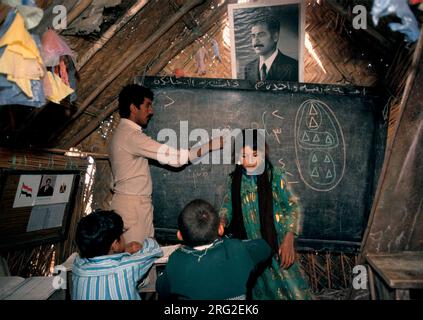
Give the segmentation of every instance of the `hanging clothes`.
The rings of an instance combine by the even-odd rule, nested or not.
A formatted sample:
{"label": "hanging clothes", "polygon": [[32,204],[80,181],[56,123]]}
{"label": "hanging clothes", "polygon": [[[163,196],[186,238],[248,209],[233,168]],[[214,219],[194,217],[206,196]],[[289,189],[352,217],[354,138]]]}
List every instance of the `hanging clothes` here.
{"label": "hanging clothes", "polygon": [[217,42],[214,38],[212,39],[211,40],[211,41],[213,49],[214,56],[221,64],[222,60],[220,54],[220,52],[219,47]]}
{"label": "hanging clothes", "polygon": [[72,50],[70,48],[64,39],[57,34],[52,28],[43,33],[42,40],[42,55],[45,66],[49,67],[53,67],[59,65],[60,61],[60,57],[67,56],[71,57],[73,63],[75,64],[76,57],[76,53]]}
{"label": "hanging clothes", "polygon": [[24,21],[20,14],[16,13],[14,20],[8,29],[3,35],[0,40],[0,47],[7,46],[0,59],[0,73],[6,74],[9,81],[16,83],[29,98],[33,97],[30,80],[40,80],[44,74],[43,63],[40,53],[34,40],[25,28]]}
{"label": "hanging clothes", "polygon": [[70,98],[71,103],[77,99],[76,92],[76,70],[75,66],[76,54],[68,45],[64,39],[57,34],[54,30],[50,29],[45,32],[42,37],[42,46],[43,44],[42,54],[46,67],[52,67],[54,74],[61,78],[64,84],[72,88],[72,94]]}
{"label": "hanging clothes", "polygon": [[201,75],[205,75],[207,70],[206,71],[206,67],[205,60],[207,56],[207,52],[203,45],[201,46],[197,52],[195,56],[197,67],[197,73]]}
{"label": "hanging clothes", "polygon": [[0,105],[26,105],[36,107],[40,107],[45,104],[44,92],[41,79],[45,73],[39,49],[41,46],[38,36],[29,34],[25,27],[23,19],[15,10],[11,10],[8,14],[5,21],[0,29]]}
{"label": "hanging clothes", "polygon": [[26,29],[29,30],[34,28],[38,26],[43,17],[44,11],[40,8],[37,7],[36,3],[32,0],[2,0],[3,4],[5,4],[11,7],[16,9],[19,14],[23,17]]}
{"label": "hanging clothes", "polygon": [[62,100],[69,95],[74,92],[74,90],[65,84],[60,77],[49,71],[48,71],[45,78],[44,79],[44,86],[46,90],[45,93],[47,99],[55,103],[59,104],[61,100]]}

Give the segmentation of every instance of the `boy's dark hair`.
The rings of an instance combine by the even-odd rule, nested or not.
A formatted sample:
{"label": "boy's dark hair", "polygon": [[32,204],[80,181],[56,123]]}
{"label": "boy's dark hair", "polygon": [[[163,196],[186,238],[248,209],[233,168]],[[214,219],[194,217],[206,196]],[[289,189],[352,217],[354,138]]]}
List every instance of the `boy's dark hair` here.
{"label": "boy's dark hair", "polygon": [[218,238],[219,217],[216,211],[210,203],[200,199],[196,199],[185,206],[178,218],[178,227],[181,234],[186,245],[192,246],[192,247],[211,243]]}
{"label": "boy's dark hair", "polygon": [[80,256],[83,258],[92,258],[98,256],[107,255],[113,242],[120,239],[120,236],[124,233],[123,226],[124,226],[122,218],[115,211],[108,211],[98,210],[82,218],[79,222],[77,227],[75,240],[79,249]]}
{"label": "boy's dark hair", "polygon": [[121,91],[119,95],[119,113],[121,118],[128,118],[130,114],[130,105],[133,104],[138,108],[144,102],[144,98],[147,98],[153,101],[154,97],[154,93],[148,88],[135,84],[131,84],[124,87]]}
{"label": "boy's dark hair", "polygon": [[262,25],[266,26],[269,31],[272,35],[275,33],[279,33],[280,28],[280,24],[278,20],[272,17],[266,16],[262,16],[258,18],[251,24],[251,27],[258,25]]}

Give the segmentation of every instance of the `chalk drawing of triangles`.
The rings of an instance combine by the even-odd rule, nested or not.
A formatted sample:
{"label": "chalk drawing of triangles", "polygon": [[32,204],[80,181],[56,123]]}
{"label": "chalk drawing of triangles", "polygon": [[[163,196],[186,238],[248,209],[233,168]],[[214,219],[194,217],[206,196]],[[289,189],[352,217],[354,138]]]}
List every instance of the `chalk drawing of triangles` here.
{"label": "chalk drawing of triangles", "polygon": [[311,116],[310,121],[308,127],[311,129],[315,129],[319,127],[319,126],[313,116],[312,118]]}
{"label": "chalk drawing of triangles", "polygon": [[331,162],[330,158],[326,155],[324,161],[326,163],[330,163]]}
{"label": "chalk drawing of triangles", "polygon": [[332,137],[328,134],[326,137],[326,142],[325,140],[326,144],[332,144],[333,142]]}
{"label": "chalk drawing of triangles", "polygon": [[330,170],[328,170],[326,176],[327,179],[329,179],[333,177],[333,176]]}
{"label": "chalk drawing of triangles", "polygon": [[317,115],[318,113],[313,104],[311,104],[310,111],[309,110],[309,115]]}
{"label": "chalk drawing of triangles", "polygon": [[318,143],[316,142],[320,142],[320,140],[317,134],[316,133],[313,139],[313,142]]}
{"label": "chalk drawing of triangles", "polygon": [[313,154],[312,161],[314,163],[318,161],[318,160],[315,154]]}
{"label": "chalk drawing of triangles", "polygon": [[308,132],[304,132],[304,134],[302,138],[303,143],[304,142],[306,142],[310,141],[310,139],[307,133]]}
{"label": "chalk drawing of triangles", "polygon": [[319,174],[317,168],[314,168],[311,174],[311,177],[315,177],[318,178],[319,176]]}

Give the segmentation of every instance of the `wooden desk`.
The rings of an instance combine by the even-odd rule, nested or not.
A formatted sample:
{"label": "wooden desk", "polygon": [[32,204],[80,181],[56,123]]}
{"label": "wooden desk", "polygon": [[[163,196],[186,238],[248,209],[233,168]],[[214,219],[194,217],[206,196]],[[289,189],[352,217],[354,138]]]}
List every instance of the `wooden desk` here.
{"label": "wooden desk", "polygon": [[403,251],[405,252],[396,253],[368,254],[366,258],[371,268],[369,276],[370,288],[374,293],[374,281],[373,270],[384,280],[389,287],[395,290],[395,300],[406,300],[410,299],[409,289],[423,289],[423,251]]}

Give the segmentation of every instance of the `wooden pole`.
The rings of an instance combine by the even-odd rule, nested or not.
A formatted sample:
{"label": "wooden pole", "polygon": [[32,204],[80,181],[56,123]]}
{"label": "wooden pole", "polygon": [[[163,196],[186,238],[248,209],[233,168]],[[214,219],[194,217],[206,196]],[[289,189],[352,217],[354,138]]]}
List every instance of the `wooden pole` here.
{"label": "wooden pole", "polygon": [[81,158],[85,158],[87,156],[92,156],[93,158],[102,159],[107,159],[109,158],[109,154],[97,153],[81,151],[74,151],[65,149],[51,148],[42,148],[44,149],[39,149],[39,151],[46,152],[54,154],[59,154],[63,155],[68,152],[72,153],[79,154]]}
{"label": "wooden pole", "polygon": [[148,3],[148,0],[138,0],[124,15],[101,36],[101,38],[96,41],[85,53],[82,57],[78,59],[76,66],[76,70],[79,71],[99,50],[104,47],[105,44],[124,26]]}
{"label": "wooden pole", "polygon": [[67,24],[69,25],[86,9],[90,6],[93,1],[94,0],[81,0],[81,2],[76,5],[75,6],[67,16]]}

